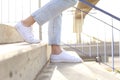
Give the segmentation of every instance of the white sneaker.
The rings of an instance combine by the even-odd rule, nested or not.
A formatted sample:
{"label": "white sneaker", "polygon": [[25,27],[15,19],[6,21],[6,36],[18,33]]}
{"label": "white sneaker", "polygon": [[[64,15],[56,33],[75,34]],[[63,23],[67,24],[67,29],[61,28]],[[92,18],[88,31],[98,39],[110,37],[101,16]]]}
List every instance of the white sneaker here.
{"label": "white sneaker", "polygon": [[83,62],[83,60],[77,55],[71,54],[64,51],[63,51],[58,55],[54,55],[52,54],[50,58],[51,62]]}
{"label": "white sneaker", "polygon": [[18,22],[15,26],[15,27],[20,34],[26,42],[31,43],[39,43],[41,41],[39,39],[35,39],[33,33],[32,32],[32,28],[30,27],[26,27],[21,23],[23,22]]}

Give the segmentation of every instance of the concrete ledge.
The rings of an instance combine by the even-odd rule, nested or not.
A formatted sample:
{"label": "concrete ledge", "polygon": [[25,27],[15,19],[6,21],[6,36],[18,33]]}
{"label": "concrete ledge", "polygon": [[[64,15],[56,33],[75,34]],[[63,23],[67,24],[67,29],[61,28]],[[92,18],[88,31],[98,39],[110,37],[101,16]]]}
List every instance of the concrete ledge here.
{"label": "concrete ledge", "polygon": [[50,47],[46,44],[44,43],[36,44],[20,43],[15,43],[17,44],[10,44],[0,45],[0,80],[34,80],[35,77],[41,69],[46,63],[49,59],[50,53],[49,55],[50,51]]}
{"label": "concrete ledge", "polygon": [[25,41],[23,39],[19,34],[14,27],[8,25],[0,24],[0,44],[9,43],[21,42]]}
{"label": "concrete ledge", "polygon": [[102,66],[95,62],[85,62],[83,63],[52,63],[48,64],[45,68],[44,66],[44,69],[42,69],[41,73],[39,73],[35,80],[120,80],[120,79],[118,79],[115,75],[110,72],[109,72],[102,67]]}

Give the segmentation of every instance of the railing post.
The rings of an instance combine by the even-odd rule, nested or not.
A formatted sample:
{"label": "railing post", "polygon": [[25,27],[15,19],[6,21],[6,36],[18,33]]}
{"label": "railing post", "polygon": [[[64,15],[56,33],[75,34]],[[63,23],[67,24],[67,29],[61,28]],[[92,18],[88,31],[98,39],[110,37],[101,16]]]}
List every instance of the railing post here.
{"label": "railing post", "polygon": [[[115,28],[112,27],[112,39],[111,48],[112,60],[112,69],[114,72],[114,30],[113,29]],[[113,26],[113,18],[112,20],[112,24]]]}
{"label": "railing post", "polygon": [[0,13],[1,11],[0,15],[1,13],[0,18],[0,25],[2,22],[2,0],[0,0]]}
{"label": "railing post", "polygon": [[[106,46],[106,31],[105,31],[105,35],[104,46],[104,60],[105,64],[107,61],[106,57],[107,58]],[[103,28],[105,29],[105,27]]]}
{"label": "railing post", "polygon": [[96,46],[97,50],[97,57],[100,57],[99,52],[99,44],[97,40],[97,46],[96,44],[97,48]]}
{"label": "railing post", "polygon": [[120,61],[120,31],[119,33],[119,63]]}
{"label": "railing post", "polygon": [[[39,24],[39,37],[41,41],[42,39],[42,28]],[[41,5],[41,0],[38,0],[38,6],[40,9]]]}
{"label": "railing post", "polygon": [[91,44],[91,39],[90,37],[89,48],[89,56],[92,57],[91,48],[92,42]]}

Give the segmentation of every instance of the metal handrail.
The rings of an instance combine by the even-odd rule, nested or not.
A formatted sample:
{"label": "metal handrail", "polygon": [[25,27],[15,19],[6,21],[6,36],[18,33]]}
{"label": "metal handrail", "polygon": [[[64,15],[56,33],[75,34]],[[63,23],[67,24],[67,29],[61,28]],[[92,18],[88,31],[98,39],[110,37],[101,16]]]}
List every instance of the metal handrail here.
{"label": "metal handrail", "polygon": [[81,2],[93,8],[94,8],[99,11],[115,19],[119,21],[120,21],[120,18],[104,10],[90,3],[85,0],[78,0]]}
{"label": "metal handrail", "polygon": [[[114,37],[113,33],[114,35],[113,29],[115,29],[119,31],[120,33],[120,29],[117,28],[113,26],[113,23],[112,24],[112,25],[111,25],[104,21],[93,16],[84,11],[82,11],[82,10],[75,7],[73,8],[75,8],[80,11],[81,11],[86,14],[87,14],[96,19],[106,24],[111,27],[112,27],[112,40],[111,47],[112,45],[111,50],[112,54],[111,52],[112,58],[112,69],[114,72],[115,68],[114,57]],[[115,19],[116,20],[120,21],[120,18],[102,9],[98,7],[97,7],[94,5],[90,3],[85,0],[78,0],[81,2],[93,8],[94,8],[99,11]],[[98,47],[98,46],[97,45],[97,47]],[[97,54],[98,54],[98,53],[97,52]]]}
{"label": "metal handrail", "polygon": [[[120,31],[120,29],[119,29],[108,23],[92,15],[76,7],[73,7],[76,9],[86,14],[87,14],[92,17],[95,18],[95,19],[100,21],[101,22],[102,22],[110,27],[111,27],[119,31]],[[111,16],[110,15],[110,17],[111,17]]]}

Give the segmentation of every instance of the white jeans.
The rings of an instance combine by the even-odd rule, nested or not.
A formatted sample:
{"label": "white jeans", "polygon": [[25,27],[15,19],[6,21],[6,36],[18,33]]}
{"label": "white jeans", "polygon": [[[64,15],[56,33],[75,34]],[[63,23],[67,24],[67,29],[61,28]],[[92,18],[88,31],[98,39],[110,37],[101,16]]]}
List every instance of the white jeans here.
{"label": "white jeans", "polygon": [[39,25],[43,25],[45,22],[49,21],[49,27],[48,32],[49,40],[49,44],[51,45],[55,44],[53,45],[60,45],[61,37],[61,21],[62,23],[61,18],[61,12],[73,6],[77,3],[77,0],[52,0],[49,2],[41,8],[34,12],[32,15],[35,20]]}

